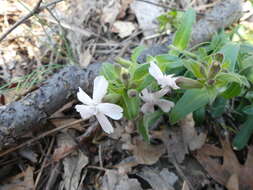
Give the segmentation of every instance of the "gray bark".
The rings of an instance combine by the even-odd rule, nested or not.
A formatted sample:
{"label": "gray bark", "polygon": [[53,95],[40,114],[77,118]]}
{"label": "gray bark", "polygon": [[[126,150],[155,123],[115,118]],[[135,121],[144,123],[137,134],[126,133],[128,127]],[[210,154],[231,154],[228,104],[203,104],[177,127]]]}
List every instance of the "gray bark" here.
{"label": "gray bark", "polygon": [[[77,66],[68,66],[52,76],[52,77],[43,83],[40,88],[26,96],[21,100],[10,104],[4,107],[0,108],[0,150],[9,145],[15,144],[17,139],[29,131],[42,125],[46,121],[49,116],[75,97],[78,87],[82,87],[85,91],[90,92],[92,91],[92,85],[94,78],[98,75],[101,64],[98,63],[89,65],[87,69],[82,69]],[[227,0],[217,5],[211,12],[207,13],[205,17],[197,22],[193,29],[193,32],[191,45],[210,40],[210,38],[218,29],[226,27],[240,18],[241,12],[241,0]],[[144,62],[147,55],[156,55],[168,52],[167,46],[171,40],[167,43],[162,45],[156,45],[145,50],[139,58],[139,62]]]}

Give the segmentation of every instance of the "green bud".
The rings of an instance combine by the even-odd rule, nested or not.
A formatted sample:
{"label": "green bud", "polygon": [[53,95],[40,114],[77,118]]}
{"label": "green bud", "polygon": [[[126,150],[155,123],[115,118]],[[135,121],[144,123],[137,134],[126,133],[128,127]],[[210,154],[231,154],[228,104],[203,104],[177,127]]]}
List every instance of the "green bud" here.
{"label": "green bud", "polygon": [[129,84],[130,74],[126,72],[122,72],[121,75],[121,80],[125,86],[126,87],[128,87]]}
{"label": "green bud", "polygon": [[129,89],[127,92],[128,96],[131,98],[133,98],[137,96],[138,95],[138,91],[134,89]]}
{"label": "green bud", "polygon": [[135,89],[137,88],[137,84],[133,82],[132,82],[129,87]]}
{"label": "green bud", "polygon": [[178,77],[180,78],[176,79],[176,82],[177,86],[178,86],[183,89],[188,89],[197,88],[201,88],[203,86],[199,81],[184,77]]}
{"label": "green bud", "polygon": [[118,102],[119,101],[121,96],[120,95],[115,93],[110,93],[112,94],[107,94],[105,97],[104,95],[103,102],[107,102],[114,103],[114,104]]}
{"label": "green bud", "polygon": [[208,75],[208,79],[213,79],[218,73],[221,69],[220,63],[218,62],[213,62],[210,68]]}
{"label": "green bud", "polygon": [[215,82],[215,80],[211,79],[210,78],[207,82],[208,85],[213,85]]}

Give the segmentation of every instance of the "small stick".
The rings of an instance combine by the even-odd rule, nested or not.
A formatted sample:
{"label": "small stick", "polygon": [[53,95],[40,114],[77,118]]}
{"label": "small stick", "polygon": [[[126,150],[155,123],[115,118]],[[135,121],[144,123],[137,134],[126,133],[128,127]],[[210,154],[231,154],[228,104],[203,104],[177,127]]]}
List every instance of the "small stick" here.
{"label": "small stick", "polygon": [[64,0],[56,0],[52,2],[46,4],[42,6],[40,6],[42,2],[42,0],[39,0],[38,2],[32,10],[31,12],[30,12],[25,16],[18,21],[10,28],[3,34],[0,37],[0,42],[4,40],[13,30],[23,23],[28,19],[34,15],[34,14],[38,14],[39,13],[46,8],[51,6],[52,5],[56,4]]}
{"label": "small stick", "polygon": [[77,124],[85,120],[81,119],[80,119],[75,121],[61,126],[46,132],[45,132],[38,136],[19,145],[15,147],[14,147],[2,152],[0,152],[0,157],[4,156],[19,149],[24,147],[28,145],[34,143],[32,142],[38,141],[38,140],[51,134],[59,131],[72,126],[73,125]]}

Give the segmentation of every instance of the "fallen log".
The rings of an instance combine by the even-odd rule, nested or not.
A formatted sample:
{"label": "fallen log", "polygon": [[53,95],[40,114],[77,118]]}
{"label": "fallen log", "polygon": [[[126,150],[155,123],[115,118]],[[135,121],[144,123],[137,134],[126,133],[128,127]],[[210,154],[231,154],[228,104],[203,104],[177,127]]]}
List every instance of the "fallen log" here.
{"label": "fallen log", "polygon": [[[94,78],[98,75],[101,64],[99,63],[89,65],[87,69],[82,69],[78,66],[67,66],[58,73],[54,74],[52,77],[41,84],[40,88],[34,91],[19,101],[13,102],[6,106],[0,108],[0,150],[7,146],[16,144],[18,139],[27,132],[44,124],[49,116],[75,97],[78,87],[82,87],[85,91],[90,92],[92,91],[92,85]],[[240,18],[242,11],[242,0],[227,0],[218,4],[203,18],[198,21],[193,28],[191,46],[203,42],[208,41],[214,33],[220,29],[228,26]],[[144,62],[147,55],[156,55],[168,52],[167,46],[171,40],[168,41],[168,42],[162,45],[155,45],[142,52],[138,60],[140,63]]]}

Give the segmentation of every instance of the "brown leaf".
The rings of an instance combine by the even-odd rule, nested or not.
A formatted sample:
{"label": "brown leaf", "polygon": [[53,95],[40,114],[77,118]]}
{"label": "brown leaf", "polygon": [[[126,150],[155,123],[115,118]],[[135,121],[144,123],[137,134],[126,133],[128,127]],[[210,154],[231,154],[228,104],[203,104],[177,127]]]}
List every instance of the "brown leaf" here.
{"label": "brown leaf", "polygon": [[116,19],[120,12],[121,6],[120,2],[117,0],[112,0],[107,4],[108,5],[104,7],[102,11],[101,20],[102,23],[107,23],[112,24]]}
{"label": "brown leaf", "polygon": [[130,36],[136,28],[134,24],[132,22],[122,21],[116,21],[113,25],[111,31],[115,33],[119,33],[118,34],[120,38],[124,38]]}
{"label": "brown leaf", "polygon": [[140,184],[137,179],[128,178],[128,176],[124,174],[120,174],[118,171],[112,170],[107,170],[103,178],[103,181],[101,189],[104,190],[143,190]]}
{"label": "brown leaf", "polygon": [[[221,139],[222,148],[218,148],[213,145],[205,145],[200,149],[197,152],[195,156],[200,163],[205,169],[211,177],[221,184],[230,187],[231,183],[236,183],[236,176],[238,176],[239,184],[239,189],[242,190],[253,189],[253,161],[253,147],[249,147],[247,159],[244,165],[241,165],[238,160],[231,147],[228,137],[224,140]],[[216,160],[218,159],[213,158],[214,156],[223,158],[223,163],[221,164]]]}
{"label": "brown leaf", "polygon": [[190,190],[189,186],[185,180],[183,183],[182,190]]}
{"label": "brown leaf", "polygon": [[206,135],[205,133],[201,133],[198,135],[195,128],[195,123],[193,119],[192,113],[190,114],[188,114],[185,118],[180,121],[180,125],[182,129],[182,133],[184,142],[187,147],[192,151],[201,148],[204,144],[206,139]]}
{"label": "brown leaf", "polygon": [[164,168],[161,170],[157,168],[155,168],[143,167],[141,172],[138,172],[137,175],[142,178],[149,183],[153,190],[174,190],[174,189],[173,185],[175,184],[178,179],[178,178],[174,173],[170,171],[166,168]]}
{"label": "brown leaf", "polygon": [[234,175],[231,175],[226,185],[226,188],[229,190],[239,190],[239,179],[237,175],[236,174],[232,174]]}
{"label": "brown leaf", "polygon": [[165,149],[164,145],[152,145],[145,142],[141,140],[137,139],[136,138],[135,146],[134,144],[133,154],[135,158],[137,163],[142,164],[152,165],[153,164],[157,162],[161,156],[165,153]]}
{"label": "brown leaf", "polygon": [[158,131],[153,131],[153,137],[162,140],[165,146],[166,146],[168,157],[171,161],[177,161],[178,163],[182,163],[185,157],[185,156],[188,152],[188,150],[184,143],[182,136],[182,132],[180,128],[170,128],[168,131],[168,129],[164,127],[162,130]]}
{"label": "brown leaf", "polygon": [[[29,166],[25,171],[20,174],[16,175],[18,176],[13,177],[9,184],[4,184],[2,187],[0,184],[0,189],[3,190],[31,190],[35,189],[33,175],[33,168]],[[24,177],[24,180],[19,179],[22,177]]]}

